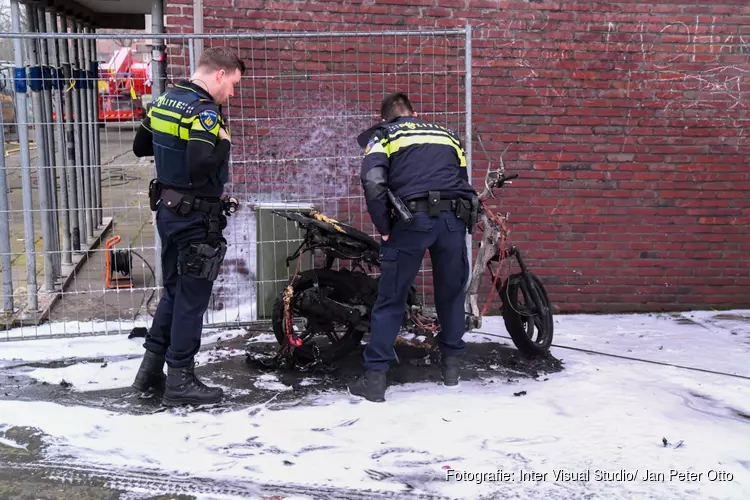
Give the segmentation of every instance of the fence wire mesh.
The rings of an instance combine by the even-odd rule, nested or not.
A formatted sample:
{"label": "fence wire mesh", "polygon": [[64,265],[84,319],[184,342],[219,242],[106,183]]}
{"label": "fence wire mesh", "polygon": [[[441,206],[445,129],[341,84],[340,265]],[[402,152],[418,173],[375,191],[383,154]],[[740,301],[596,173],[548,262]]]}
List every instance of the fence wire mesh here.
{"label": "fence wire mesh", "polygon": [[[37,338],[42,336],[120,333],[136,326],[148,327],[160,296],[158,242],[147,195],[148,183],[156,175],[152,157],[139,159],[132,153],[132,141],[162,74],[166,89],[192,75],[202,50],[216,45],[233,49],[248,68],[224,111],[232,138],[230,181],[225,191],[239,200],[241,209],[229,219],[225,234],[229,247],[204,320],[204,327],[232,328],[269,321],[275,300],[296,268],[285,261],[299,246],[302,234],[295,224],[272,214],[272,209],[315,210],[378,238],[367,212],[359,177],[362,154],[356,136],[378,120],[380,99],[392,91],[406,91],[422,118],[449,127],[464,137],[468,118],[467,49],[465,30],[407,32],[164,35],[166,64],[151,60],[153,35],[141,33],[112,35],[97,33],[75,22],[29,7],[27,29],[33,33],[13,37],[17,69],[3,73],[3,142],[0,196],[0,250],[2,254],[4,331],[0,339]],[[416,281],[422,302],[432,302],[431,275],[428,256]],[[303,262],[303,268],[321,264],[318,258]]]}

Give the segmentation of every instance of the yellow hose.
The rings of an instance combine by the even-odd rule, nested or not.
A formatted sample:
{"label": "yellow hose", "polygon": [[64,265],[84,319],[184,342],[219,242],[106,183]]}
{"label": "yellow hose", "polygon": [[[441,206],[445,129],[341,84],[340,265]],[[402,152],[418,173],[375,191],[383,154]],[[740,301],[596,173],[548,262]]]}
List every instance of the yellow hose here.
{"label": "yellow hose", "polygon": [[[7,145],[9,145],[13,144],[19,146],[17,147],[5,150],[5,157],[9,156],[12,153],[19,152],[20,150],[20,144],[17,142],[8,142]],[[33,141],[29,141],[30,149],[35,149],[35,145]]]}

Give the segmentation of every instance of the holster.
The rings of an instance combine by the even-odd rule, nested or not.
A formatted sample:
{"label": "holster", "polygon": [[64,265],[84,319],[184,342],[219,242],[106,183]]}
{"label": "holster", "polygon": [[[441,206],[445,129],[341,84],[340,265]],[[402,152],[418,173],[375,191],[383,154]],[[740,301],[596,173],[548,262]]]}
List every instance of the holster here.
{"label": "holster", "polygon": [[158,204],[161,198],[162,187],[157,179],[152,179],[149,184],[148,193],[149,199],[149,203],[151,211],[156,211],[158,208]]}
{"label": "holster", "polygon": [[221,214],[216,214],[210,213],[209,218],[208,241],[213,242],[219,238],[219,234],[226,226],[227,218]]}
{"label": "holster", "polygon": [[440,207],[441,193],[438,191],[428,191],[428,213],[429,217],[433,218],[438,216],[440,211]]}
{"label": "holster", "polygon": [[413,215],[408,208],[400,198],[395,196],[391,190],[387,190],[387,195],[389,200],[393,206],[393,208],[399,219],[403,221],[407,224],[411,223],[413,219]]}
{"label": "holster", "polygon": [[178,273],[212,281],[217,278],[226,253],[227,247],[226,240],[220,238],[215,241],[210,243],[199,243],[190,245],[184,258],[178,265]]}
{"label": "holster", "polygon": [[479,207],[479,200],[476,196],[471,199],[459,199],[456,205],[456,216],[465,222],[467,231],[469,234],[473,234],[477,223]]}
{"label": "holster", "polygon": [[468,224],[467,225],[467,231],[469,234],[473,234],[476,227],[477,222],[479,213],[479,200],[478,196],[474,196],[471,200],[471,212]]}

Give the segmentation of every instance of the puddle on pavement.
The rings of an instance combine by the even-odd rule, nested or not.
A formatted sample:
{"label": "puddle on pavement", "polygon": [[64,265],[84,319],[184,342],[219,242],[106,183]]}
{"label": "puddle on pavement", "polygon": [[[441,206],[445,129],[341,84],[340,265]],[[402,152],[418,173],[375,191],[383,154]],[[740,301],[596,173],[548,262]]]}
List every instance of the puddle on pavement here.
{"label": "puddle on pavement", "polygon": [[40,458],[45,448],[44,438],[45,434],[37,428],[29,427],[8,427],[0,430],[0,463],[33,461]]}
{"label": "puddle on pavement", "polygon": [[[299,403],[309,395],[325,391],[347,392],[347,385],[355,380],[362,370],[362,351],[365,346],[360,346],[347,356],[330,365],[314,368],[309,371],[270,369],[257,359],[272,357],[278,349],[278,343],[254,342],[250,340],[257,332],[202,346],[203,362],[196,365],[196,375],[209,385],[220,385],[225,391],[225,400],[210,411],[227,411],[265,402],[272,398],[281,408],[295,401]],[[72,359],[44,362],[22,363],[0,370],[0,399],[35,401],[50,401],[65,405],[79,405],[132,414],[148,414],[163,410],[158,394],[139,394],[126,387],[78,392],[69,382],[51,383],[38,381],[25,374],[31,368],[62,368],[72,365]],[[510,383],[521,378],[537,378],[562,370],[562,362],[552,357],[530,359],[525,357],[511,344],[489,343],[468,343],[461,374],[463,381],[490,379]],[[436,359],[431,359],[422,352],[416,358],[414,351],[396,346],[401,361],[391,366],[388,377],[390,385],[420,382],[441,383],[440,369]],[[76,359],[75,363],[90,363],[100,365],[115,359],[132,359],[133,355],[108,358]]]}
{"label": "puddle on pavement", "polygon": [[712,317],[711,320],[724,321],[738,321],[750,323],[750,316],[741,315],[737,314],[719,314]]}

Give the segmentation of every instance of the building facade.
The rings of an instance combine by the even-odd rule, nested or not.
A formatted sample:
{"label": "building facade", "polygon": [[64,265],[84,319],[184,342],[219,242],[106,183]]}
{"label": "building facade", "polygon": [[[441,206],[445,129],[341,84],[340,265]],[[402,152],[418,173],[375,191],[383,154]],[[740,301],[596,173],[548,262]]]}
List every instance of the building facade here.
{"label": "building facade", "polygon": [[[329,34],[340,31],[435,29],[472,26],[472,122],[482,141],[472,140],[472,178],[481,190],[489,159],[496,165],[501,151],[511,144],[503,159],[507,170],[521,175],[491,206],[510,215],[511,242],[523,249],[528,264],[542,279],[559,311],[613,312],[742,307],[750,305],[750,62],[750,6],[735,0],[650,2],[640,1],[500,2],[492,0],[429,0],[321,1],[203,0],[201,22],[206,33],[317,32],[321,38],[209,39],[204,43],[235,47],[250,68],[228,111],[234,136],[241,135],[233,150],[233,193],[253,199],[322,200],[328,214],[372,232],[357,179],[360,151],[353,140],[359,130],[375,120],[381,96],[392,90],[408,90],[426,116],[463,131],[464,97],[460,74],[464,60],[462,36],[345,38]],[[197,23],[192,0],[171,0],[165,9],[167,32],[191,33]],[[189,71],[188,46],[172,44],[169,50],[171,78]]]}

